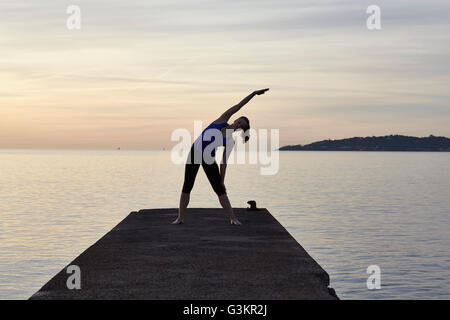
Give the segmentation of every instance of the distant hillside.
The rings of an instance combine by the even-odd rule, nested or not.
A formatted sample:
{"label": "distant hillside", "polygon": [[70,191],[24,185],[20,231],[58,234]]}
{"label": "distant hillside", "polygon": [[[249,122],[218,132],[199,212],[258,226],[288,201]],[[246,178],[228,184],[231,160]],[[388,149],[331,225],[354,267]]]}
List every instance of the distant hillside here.
{"label": "distant hillside", "polygon": [[305,145],[290,145],[281,147],[279,150],[286,151],[445,151],[450,152],[450,139],[445,137],[438,137],[431,135],[428,137],[416,137],[397,135],[389,135],[391,136],[373,137],[357,137],[338,140],[325,140]]}

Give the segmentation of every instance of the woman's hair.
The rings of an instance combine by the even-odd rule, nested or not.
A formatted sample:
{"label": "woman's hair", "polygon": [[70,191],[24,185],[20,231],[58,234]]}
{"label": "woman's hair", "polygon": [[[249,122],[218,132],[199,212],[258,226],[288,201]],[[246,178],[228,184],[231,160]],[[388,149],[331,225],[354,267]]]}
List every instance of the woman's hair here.
{"label": "woman's hair", "polygon": [[250,136],[250,131],[249,133],[250,126],[250,122],[248,118],[244,116],[239,117],[243,119],[247,122],[247,125],[242,128],[242,138],[244,139],[245,143],[249,140]]}

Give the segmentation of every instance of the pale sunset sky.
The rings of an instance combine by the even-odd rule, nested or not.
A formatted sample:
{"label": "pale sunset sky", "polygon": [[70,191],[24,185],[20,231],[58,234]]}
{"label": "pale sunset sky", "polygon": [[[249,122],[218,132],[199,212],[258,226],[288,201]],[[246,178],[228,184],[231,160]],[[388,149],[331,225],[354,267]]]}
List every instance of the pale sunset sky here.
{"label": "pale sunset sky", "polygon": [[[393,134],[421,136],[436,135],[450,136],[450,1],[398,0],[393,1],[299,0],[57,0],[0,0],[0,148],[28,148],[103,149],[154,149],[169,148],[176,143],[170,141],[172,130],[179,128],[193,129],[193,122],[200,119],[206,125],[254,90],[271,87],[266,95],[256,97],[238,114],[249,116],[253,128],[280,129],[280,145],[306,143],[324,139]],[[366,8],[373,4],[381,7],[381,30],[368,30]],[[81,10],[81,30],[68,30],[66,9],[69,5],[78,5]]]}

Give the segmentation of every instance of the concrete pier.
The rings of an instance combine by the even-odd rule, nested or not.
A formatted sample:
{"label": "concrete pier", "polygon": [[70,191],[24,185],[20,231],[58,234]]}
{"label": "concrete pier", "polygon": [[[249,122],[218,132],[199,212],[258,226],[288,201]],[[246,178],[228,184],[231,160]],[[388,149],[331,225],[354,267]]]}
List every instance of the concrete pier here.
{"label": "concrete pier", "polygon": [[234,210],[243,226],[231,226],[223,209],[191,208],[187,212],[184,225],[170,225],[177,215],[177,209],[162,209],[142,210],[130,213],[124,220],[68,265],[79,265],[81,272],[81,289],[68,289],[66,283],[69,276],[65,268],[33,295],[30,299],[223,299],[227,300],[256,299],[335,299],[334,290],[328,288],[329,276],[308,254],[272,215],[265,208],[258,211],[248,211],[243,208]]}

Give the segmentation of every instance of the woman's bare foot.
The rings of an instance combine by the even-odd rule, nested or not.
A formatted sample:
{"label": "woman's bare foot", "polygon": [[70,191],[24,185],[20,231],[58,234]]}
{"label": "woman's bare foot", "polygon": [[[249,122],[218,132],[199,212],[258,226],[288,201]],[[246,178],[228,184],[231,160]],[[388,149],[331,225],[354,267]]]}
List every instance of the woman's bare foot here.
{"label": "woman's bare foot", "polygon": [[235,225],[239,226],[243,224],[236,218],[233,218],[231,219],[230,220],[231,225]]}
{"label": "woman's bare foot", "polygon": [[184,219],[179,217],[178,218],[171,223],[171,224],[175,225],[176,224],[182,224],[184,223]]}

